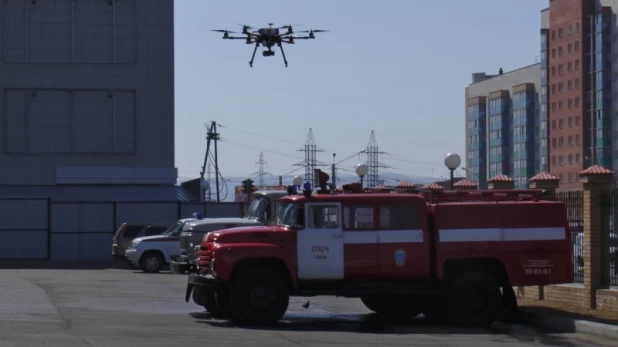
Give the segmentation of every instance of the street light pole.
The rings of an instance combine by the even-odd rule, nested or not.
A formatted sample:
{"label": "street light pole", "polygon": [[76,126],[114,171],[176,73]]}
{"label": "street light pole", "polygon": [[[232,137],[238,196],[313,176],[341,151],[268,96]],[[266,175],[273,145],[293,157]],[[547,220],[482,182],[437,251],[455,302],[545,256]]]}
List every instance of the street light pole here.
{"label": "street light pole", "polygon": [[445,166],[450,170],[450,182],[451,190],[454,190],[454,171],[459,167],[461,163],[461,159],[459,155],[456,153],[448,153],[445,157],[444,162]]}
{"label": "street light pole", "polygon": [[361,190],[363,187],[363,179],[368,173],[369,169],[368,165],[364,164],[358,164],[355,169],[355,171],[360,178]]}

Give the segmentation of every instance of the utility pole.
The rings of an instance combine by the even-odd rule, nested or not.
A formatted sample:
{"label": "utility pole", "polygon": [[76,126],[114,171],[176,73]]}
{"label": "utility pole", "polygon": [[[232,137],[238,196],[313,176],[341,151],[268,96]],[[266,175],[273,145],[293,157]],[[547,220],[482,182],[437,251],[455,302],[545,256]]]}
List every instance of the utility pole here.
{"label": "utility pole", "polygon": [[333,153],[333,161],[331,169],[332,183],[336,188],[336,163],[335,161],[336,153]]}
{"label": "utility pole", "polygon": [[282,187],[283,185],[283,176],[280,175],[279,178],[279,186]]}
{"label": "utility pole", "polygon": [[219,177],[218,158],[217,143],[220,138],[216,126],[216,122],[212,121],[207,133],[207,147],[203,165],[200,174],[200,178],[203,180],[206,169],[208,162],[210,150],[210,145],[211,141],[214,141],[214,150],[215,148],[214,158],[215,174],[217,194],[217,202],[220,202]]}
{"label": "utility pole", "polygon": [[[212,179],[212,168],[210,163],[208,163],[207,166],[207,181],[210,183]],[[212,201],[212,189],[208,189],[207,194],[207,201]]]}

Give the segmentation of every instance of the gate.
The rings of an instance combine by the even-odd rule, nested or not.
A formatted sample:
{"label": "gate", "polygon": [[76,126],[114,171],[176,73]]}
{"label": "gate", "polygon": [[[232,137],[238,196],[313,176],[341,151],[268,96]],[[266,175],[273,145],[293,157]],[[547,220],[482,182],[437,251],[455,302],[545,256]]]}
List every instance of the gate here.
{"label": "gate", "polygon": [[618,286],[618,234],[615,221],[618,215],[618,193],[616,188],[601,190],[600,202],[601,212],[601,233],[600,238],[601,248],[601,273],[600,284],[603,286]]}
{"label": "gate", "polygon": [[583,205],[584,201],[583,196],[583,191],[574,191],[570,192],[561,192],[556,194],[558,200],[562,201],[565,205],[573,246],[573,275],[575,283],[584,283],[584,232],[583,209]]}

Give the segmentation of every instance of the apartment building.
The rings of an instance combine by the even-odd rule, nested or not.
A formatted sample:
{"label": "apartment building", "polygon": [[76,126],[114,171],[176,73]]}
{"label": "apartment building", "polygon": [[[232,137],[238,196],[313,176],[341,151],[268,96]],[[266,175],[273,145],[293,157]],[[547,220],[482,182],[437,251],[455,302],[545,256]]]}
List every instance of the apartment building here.
{"label": "apartment building", "polygon": [[0,38],[4,47],[0,64],[0,126],[2,137],[0,144],[0,186],[13,185],[175,185],[177,177],[174,154],[174,0],[2,0],[0,4]]}
{"label": "apartment building", "polygon": [[545,42],[547,69],[546,78],[548,98],[547,109],[549,114],[550,138],[550,172],[561,179],[561,190],[574,190],[581,189],[577,173],[583,169],[596,164],[618,172],[618,144],[614,140],[618,135],[618,54],[616,50],[618,39],[618,28],[616,24],[617,3],[612,0],[587,1],[583,0],[551,0],[547,9],[543,10],[541,18],[541,37]]}
{"label": "apartment building", "polygon": [[547,157],[542,156],[541,142],[540,103],[541,64],[538,63],[505,73],[501,70],[496,74],[476,73],[472,75],[472,83],[465,89],[466,101],[466,154],[465,167],[467,179],[477,184],[482,189],[487,188],[487,180],[500,174],[506,175],[516,180],[516,187],[527,188],[527,181],[546,163]]}

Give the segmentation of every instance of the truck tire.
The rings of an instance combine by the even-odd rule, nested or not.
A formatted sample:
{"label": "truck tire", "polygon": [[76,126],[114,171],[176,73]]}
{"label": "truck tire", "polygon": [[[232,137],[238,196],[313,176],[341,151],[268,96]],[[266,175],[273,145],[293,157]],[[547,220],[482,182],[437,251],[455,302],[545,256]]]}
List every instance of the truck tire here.
{"label": "truck tire", "polygon": [[234,315],[231,306],[230,295],[229,290],[218,290],[215,295],[215,302],[217,307],[222,313],[221,318],[234,319]]}
{"label": "truck tire", "polygon": [[212,317],[217,318],[226,318],[225,314],[219,307],[217,303],[214,291],[210,290],[205,290],[199,287],[195,287],[193,291],[193,299],[194,303],[204,307],[208,311]]}
{"label": "truck tire", "polygon": [[230,292],[230,302],[234,317],[239,323],[251,325],[270,325],[274,324],[280,320],[287,310],[289,303],[289,292],[287,284],[282,277],[272,270],[266,269],[257,269],[240,274],[232,286]]}
{"label": "truck tire", "polygon": [[502,305],[502,295],[499,284],[487,274],[474,272],[462,274],[455,278],[450,284],[447,289],[448,316],[456,324],[463,326],[470,326],[485,327],[491,325],[493,321],[499,318]]}
{"label": "truck tire", "polygon": [[140,267],[144,272],[149,273],[159,273],[162,268],[165,262],[163,258],[159,253],[155,252],[148,252],[142,256],[140,260]]}
{"label": "truck tire", "polygon": [[409,318],[413,318],[419,315],[421,312],[418,307],[410,297],[403,297],[396,295],[374,294],[360,296],[362,303],[370,310],[376,313],[391,316],[405,316]]}

